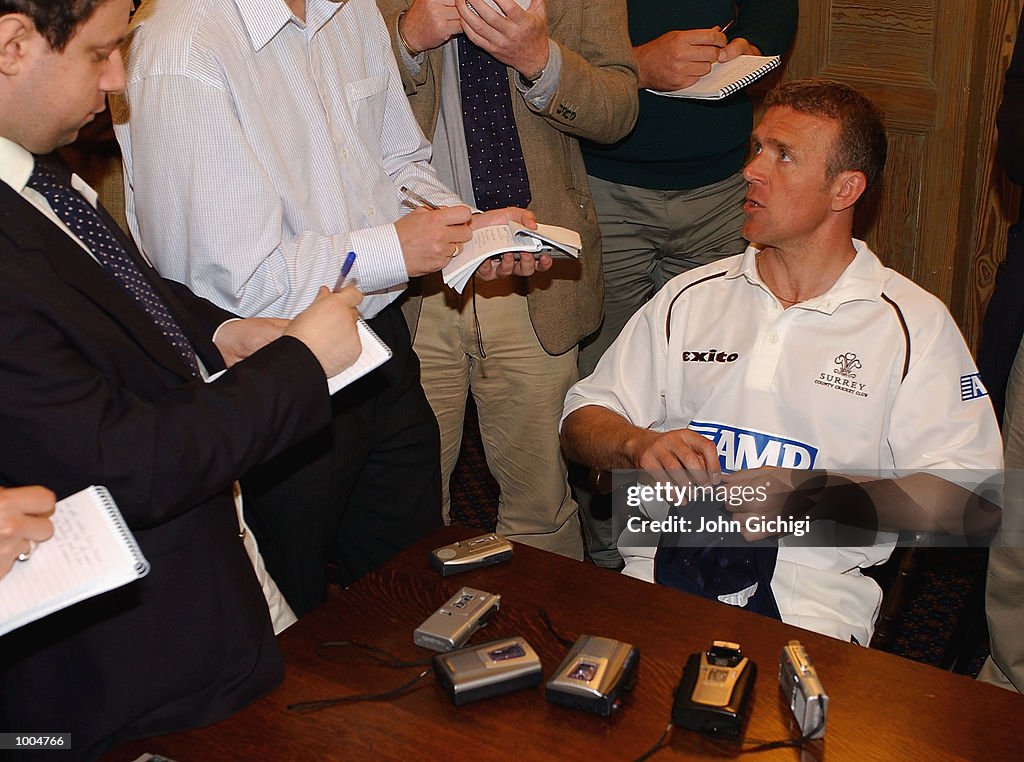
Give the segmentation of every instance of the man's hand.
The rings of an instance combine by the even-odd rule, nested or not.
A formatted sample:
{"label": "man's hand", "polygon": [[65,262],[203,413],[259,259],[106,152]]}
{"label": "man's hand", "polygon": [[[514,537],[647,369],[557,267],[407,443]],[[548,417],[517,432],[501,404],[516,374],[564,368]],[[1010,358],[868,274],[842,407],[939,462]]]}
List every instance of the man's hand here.
{"label": "man's hand", "polygon": [[[544,254],[537,256],[530,252],[519,252],[518,260],[513,252],[507,252],[499,259],[489,259],[480,264],[475,275],[486,281],[515,275],[528,277],[537,272],[548,271],[554,262],[550,255]],[[531,211],[516,207],[508,207],[473,215],[472,224],[474,230],[488,226],[515,222],[531,229],[537,228],[535,216]]]}
{"label": "man's hand", "polygon": [[537,256],[530,252],[520,252],[518,261],[513,253],[507,252],[498,259],[488,259],[481,263],[476,271],[475,275],[485,281],[490,281],[514,275],[528,277],[536,273],[547,271],[551,266],[553,261],[550,255],[544,254]]}
{"label": "man's hand", "polygon": [[741,55],[748,55],[761,56],[761,50],[752,44],[744,38],[736,38],[731,41],[724,47],[719,52],[718,62],[725,62],[733,59]]}
{"label": "man's hand", "polygon": [[719,61],[728,40],[718,28],[670,31],[645,44],[634,48],[639,66],[639,87],[662,91],[678,90],[692,85],[701,77],[710,72],[712,63]]}
{"label": "man's hand", "polygon": [[756,531],[748,527],[747,519],[756,516],[759,520],[751,526],[764,526],[765,522],[760,519],[806,520],[814,507],[819,485],[823,485],[823,479],[815,480],[816,472],[769,466],[737,472],[723,476],[723,483],[730,489],[730,494],[745,497],[744,503],[730,501],[724,506],[741,525],[744,538],[750,542],[786,533],[782,532]]}
{"label": "man's hand", "polygon": [[461,245],[472,238],[471,221],[472,215],[469,207],[460,205],[433,210],[418,208],[405,215],[395,223],[403,256],[409,276],[414,277],[441,270],[461,249]]}
{"label": "man's hand", "polygon": [[531,229],[537,229],[536,217],[532,211],[518,207],[506,207],[472,215],[471,228],[475,230],[485,227],[511,222],[515,222]]}
{"label": "man's hand", "polygon": [[312,303],[289,323],[283,334],[297,338],[307,346],[321,364],[327,377],[334,376],[347,368],[359,357],[361,346],[356,326],[358,315],[356,308],[362,300],[362,294],[355,287],[346,287],[335,293],[323,285]]}
{"label": "man's hand", "polygon": [[700,434],[687,429],[678,429],[666,432],[637,429],[636,437],[628,446],[633,467],[650,473],[660,479],[666,475],[678,484],[717,485],[722,479],[717,449],[714,443]]}
{"label": "man's hand", "polygon": [[534,80],[540,77],[548,63],[549,51],[545,0],[532,0],[526,11],[514,0],[493,0],[502,12],[495,11],[485,0],[456,0],[462,28],[468,39],[502,63],[515,69],[527,80]]}
{"label": "man's hand", "polygon": [[214,341],[222,356],[227,367],[234,365],[281,336],[290,321],[282,318],[250,318],[241,320],[235,320],[222,324],[215,334]]}
{"label": "man's hand", "polygon": [[30,487],[0,488],[0,579],[8,573],[19,555],[31,553],[35,543],[42,542],[50,538],[53,532],[53,526],[48,517],[53,513],[56,500],[53,492],[39,485]]}
{"label": "man's hand", "polygon": [[417,53],[432,49],[442,45],[455,35],[461,33],[462,29],[460,18],[456,6],[456,0],[413,0],[412,4],[402,17],[399,27],[401,38]]}

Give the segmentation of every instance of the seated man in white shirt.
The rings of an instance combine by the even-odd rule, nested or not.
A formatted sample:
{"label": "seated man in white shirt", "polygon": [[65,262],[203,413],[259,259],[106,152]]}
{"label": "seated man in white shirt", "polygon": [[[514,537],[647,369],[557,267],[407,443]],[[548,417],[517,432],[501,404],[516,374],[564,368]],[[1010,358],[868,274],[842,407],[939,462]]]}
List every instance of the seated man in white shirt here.
{"label": "seated man in white shirt", "polygon": [[[752,515],[789,518],[776,486],[800,483],[799,469],[826,469],[824,486],[855,482],[874,507],[875,530],[937,530],[960,534],[994,524],[995,512],[967,510],[971,496],[953,483],[979,483],[1002,464],[997,424],[964,340],[944,305],[909,280],[883,266],[865,243],[851,238],[855,205],[882,175],[887,145],[881,112],[868,100],[846,85],[822,79],[786,83],[767,96],[765,116],[752,134],[753,156],[743,172],[748,184],[743,234],[752,244],[744,253],[678,276],[637,313],[591,375],[569,390],[560,435],[568,456],[600,469],[637,469],[654,474],[669,473],[678,484],[768,487],[768,501],[724,506],[739,521],[745,539],[765,536],[744,521]],[[770,586],[783,621],[861,644],[869,643],[881,596],[878,586],[859,570],[887,559],[896,537],[884,531],[871,547],[811,547],[793,537],[782,537]],[[654,582],[654,547],[641,547],[624,532],[619,541],[628,574]],[[836,491],[822,490],[808,513],[812,519],[834,518]]]}

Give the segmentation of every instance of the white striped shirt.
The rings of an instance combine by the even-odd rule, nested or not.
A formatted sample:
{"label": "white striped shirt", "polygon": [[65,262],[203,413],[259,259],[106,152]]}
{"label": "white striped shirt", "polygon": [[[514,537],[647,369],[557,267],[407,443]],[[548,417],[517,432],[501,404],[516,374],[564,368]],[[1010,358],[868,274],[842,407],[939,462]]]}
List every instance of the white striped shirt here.
{"label": "white striped shirt", "polygon": [[385,26],[373,0],[307,0],[305,24],[291,13],[283,0],[151,0],[138,12],[128,58],[128,82],[124,98],[115,108],[116,129],[125,162],[127,213],[133,236],[165,276],[187,283],[194,291],[239,314],[290,317],[308,305],[321,285],[334,286],[348,250],[358,253],[353,275],[367,297],[360,310],[369,318],[378,313],[404,290],[408,277],[394,223],[403,212],[399,186],[406,185],[439,205],[460,203],[429,167],[430,149],[408,106]]}

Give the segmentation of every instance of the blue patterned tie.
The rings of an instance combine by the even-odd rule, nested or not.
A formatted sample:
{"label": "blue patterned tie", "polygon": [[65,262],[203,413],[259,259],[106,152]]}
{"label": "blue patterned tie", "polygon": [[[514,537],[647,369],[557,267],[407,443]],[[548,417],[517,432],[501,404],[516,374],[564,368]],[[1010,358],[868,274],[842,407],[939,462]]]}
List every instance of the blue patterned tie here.
{"label": "blue patterned tie", "polygon": [[526,207],[531,199],[528,177],[514,116],[506,66],[460,34],[458,38],[458,51],[463,122],[476,207],[484,211],[510,206]]}
{"label": "blue patterned tie", "polygon": [[143,311],[148,315],[191,370],[195,378],[201,375],[193,347],[177,322],[136,263],[129,255],[93,206],[64,180],[59,173],[45,163],[37,161],[28,185],[46,198],[53,210],[65,224],[89,249],[100,263],[134,298]]}

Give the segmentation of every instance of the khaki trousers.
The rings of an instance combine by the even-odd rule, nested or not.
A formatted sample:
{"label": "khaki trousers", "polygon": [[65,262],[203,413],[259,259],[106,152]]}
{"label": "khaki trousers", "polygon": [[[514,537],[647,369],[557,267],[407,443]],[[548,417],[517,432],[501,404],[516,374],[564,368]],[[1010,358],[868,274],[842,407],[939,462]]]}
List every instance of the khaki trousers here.
{"label": "khaki trousers", "polygon": [[473,279],[461,296],[442,284],[439,273],[424,278],[422,306],[413,347],[420,359],[422,386],[437,418],[441,434],[442,512],[446,524],[450,522],[450,479],[460,451],[467,393],[471,390],[478,410],[481,434],[487,463],[501,490],[496,531],[519,542],[577,559],[583,558],[578,511],[567,484],[567,467],[558,441],[558,424],[567,390],[577,379],[577,350],[553,357],[540,346],[531,322],[522,278],[509,278],[490,283]]}
{"label": "khaki trousers", "polygon": [[[640,188],[606,181],[591,175],[589,180],[601,227],[605,289],[603,321],[598,331],[587,337],[581,345],[579,367],[581,378],[590,375],[630,318],[670,280],[683,272],[744,251],[747,244],[740,232],[744,218],[742,206],[747,185],[739,173],[723,180],[701,188],[669,191]],[[592,496],[586,486],[584,469],[576,486],[576,494],[590,556],[598,566],[621,568],[622,560],[616,548],[609,496]]]}
{"label": "khaki trousers", "polygon": [[988,623],[991,654],[979,674],[979,680],[1024,693],[1024,583],[1024,548],[1019,546],[1024,526],[1024,495],[1020,491],[1024,466],[1024,341],[1017,352],[1008,381],[1003,426],[1005,468],[1007,473],[1003,526],[1009,545],[990,548],[986,593],[986,612]]}

